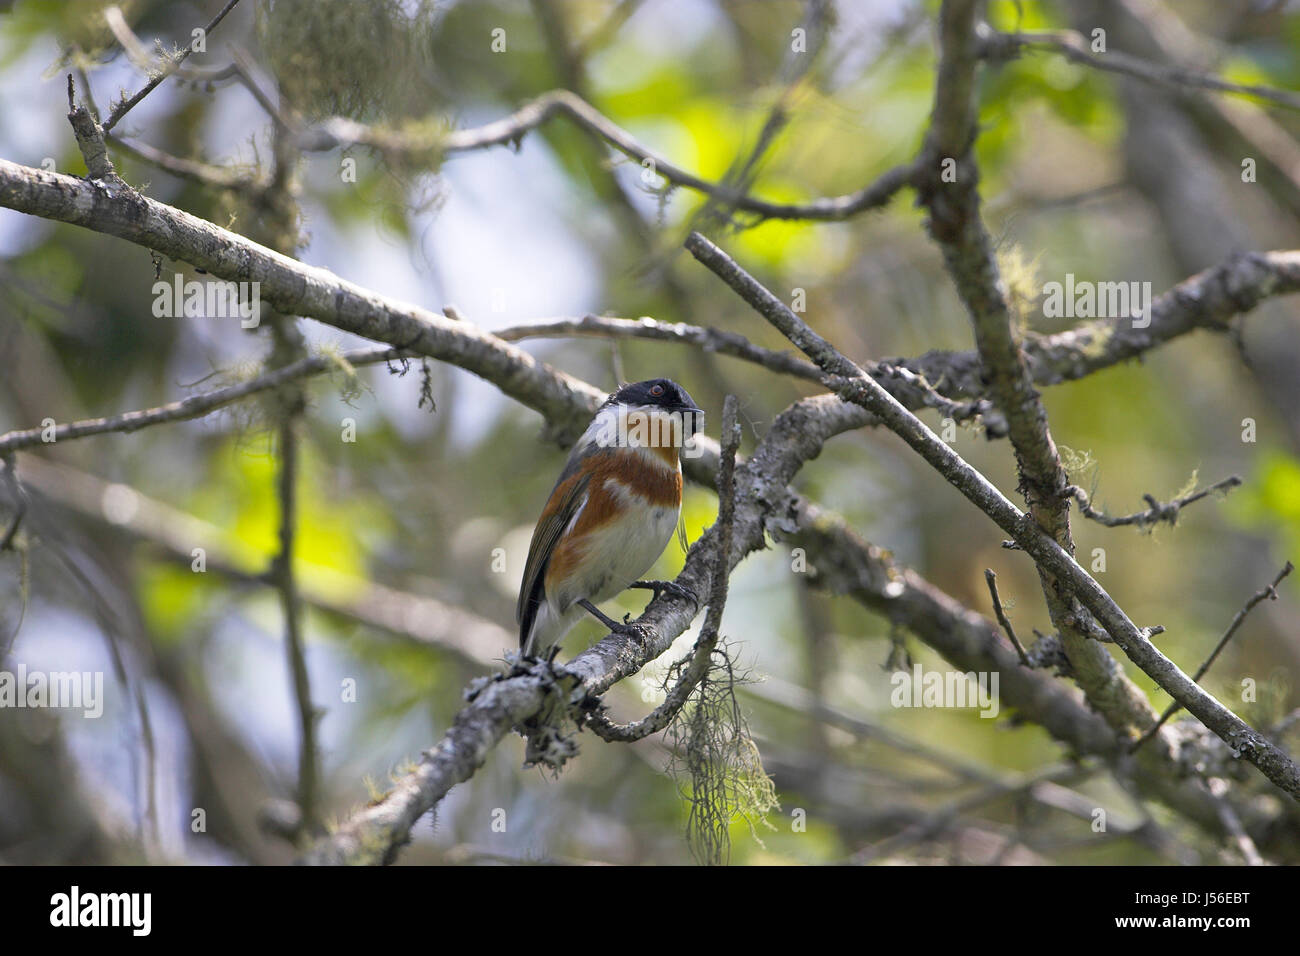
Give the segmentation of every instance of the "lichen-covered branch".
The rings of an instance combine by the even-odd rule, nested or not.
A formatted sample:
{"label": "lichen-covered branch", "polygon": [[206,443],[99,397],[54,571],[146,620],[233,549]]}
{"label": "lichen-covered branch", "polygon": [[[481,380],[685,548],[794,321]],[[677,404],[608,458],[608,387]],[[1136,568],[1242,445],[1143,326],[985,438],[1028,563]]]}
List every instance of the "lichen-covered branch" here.
{"label": "lichen-covered branch", "polygon": [[1081,488],[1072,484],[1063,490],[1063,496],[1075,498],[1082,515],[1108,528],[1135,525],[1142,529],[1147,529],[1163,521],[1174,525],[1182,508],[1201,500],[1216,492],[1224,493],[1242,483],[1242,478],[1233,475],[1208,487],[1167,502],[1161,502],[1149,494],[1142,495],[1149,507],[1144,511],[1122,516],[1108,515],[1092,506],[1090,496]]}
{"label": "lichen-covered branch", "polygon": [[[1027,552],[1043,573],[1058,579],[1099,622],[1134,663],[1221,738],[1285,792],[1300,802],[1300,769],[1286,752],[1248,725],[1201,688],[1151,643],[1148,632],[1135,626],[1111,597],[1031,515],[1021,512],[1002,493],[869,376],[844,377],[837,391],[843,399],[862,405],[902,439]],[[825,356],[825,340],[809,329],[799,317],[709,241],[694,233],[687,241],[692,254],[736,289],[751,305],[796,344],[807,343],[806,352],[830,374],[849,360]]]}
{"label": "lichen-covered branch", "polygon": [[349,146],[368,146],[415,161],[436,162],[449,155],[520,142],[524,136],[557,116],[564,116],[584,130],[639,163],[648,163],[667,182],[697,191],[737,209],[768,219],[842,220],[888,203],[912,178],[911,166],[895,167],[864,188],[850,194],[802,203],[779,203],[758,199],[724,185],[704,180],[649,149],[575,93],[562,89],[546,92],[505,118],[478,128],[450,131],[428,128],[428,124],[399,130],[370,126],[345,118],[333,118],[301,133],[299,141],[305,150],[320,151]]}
{"label": "lichen-covered branch", "polygon": [[[123,100],[113,108],[110,115],[103,125],[105,132],[111,131],[113,127],[158,86],[181,67],[184,62],[192,53],[198,41],[197,37],[175,56],[170,58],[167,64],[153,75],[146,85],[130,97]],[[200,36],[206,38],[220,23],[240,0],[229,0],[204,28]]]}

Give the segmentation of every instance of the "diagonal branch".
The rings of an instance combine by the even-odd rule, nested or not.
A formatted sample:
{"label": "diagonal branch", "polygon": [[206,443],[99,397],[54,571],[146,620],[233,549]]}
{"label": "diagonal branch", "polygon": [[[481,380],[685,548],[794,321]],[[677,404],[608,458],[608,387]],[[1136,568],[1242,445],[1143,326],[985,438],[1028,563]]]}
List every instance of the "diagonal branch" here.
{"label": "diagonal branch", "polygon": [[985,569],[985,577],[997,621],[1016,650],[1022,664],[1028,668],[1032,665],[1011,624],[1005,613],[996,584],[996,573],[990,569]]}
{"label": "diagonal branch", "polygon": [[[909,445],[1029,554],[1043,572],[1055,576],[1090,611],[1130,658],[1143,671],[1280,788],[1300,802],[1300,769],[1286,752],[1244,722],[1196,684],[1149,641],[1148,636],[1129,619],[1109,595],[1052,536],[1046,533],[1030,515],[1021,512],[990,482],[868,376],[844,377],[838,391],[843,399],[862,405]],[[808,353],[816,362],[821,354],[828,374],[849,360],[826,358],[821,352],[822,339],[778,299],[705,238],[694,232],[687,240],[688,250],[741,294],[759,312],[796,343],[809,343]]]}
{"label": "diagonal branch", "polygon": [[[193,52],[197,37],[180,53],[170,58],[168,63],[143,87],[136,93],[116,106],[103,126],[104,131],[108,132],[140,102],[159,85],[179,69],[184,62]],[[205,36],[214,30],[240,0],[229,0],[226,4],[203,29]]]}
{"label": "diagonal branch", "polygon": [[[158,59],[145,45],[129,26],[119,6],[111,4],[104,8],[102,13],[105,23],[132,63],[140,70],[151,73],[159,68]],[[178,64],[172,72],[183,79],[203,83],[216,83],[235,77],[237,72],[233,64],[219,68],[206,68],[186,67]],[[171,60],[163,54],[164,66]]]}
{"label": "diagonal branch", "polygon": [[118,148],[138,161],[152,165],[174,176],[215,189],[261,191],[267,186],[267,178],[258,171],[217,165],[175,156],[154,146],[112,134],[106,137],[108,143]]}

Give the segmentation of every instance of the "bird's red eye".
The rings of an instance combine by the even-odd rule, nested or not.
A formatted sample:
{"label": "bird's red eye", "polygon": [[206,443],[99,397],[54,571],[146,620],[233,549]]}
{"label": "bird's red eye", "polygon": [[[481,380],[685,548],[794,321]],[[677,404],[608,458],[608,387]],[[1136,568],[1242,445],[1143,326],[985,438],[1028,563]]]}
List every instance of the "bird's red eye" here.
{"label": "bird's red eye", "polygon": [[652,396],[657,397],[661,396],[664,392],[663,386],[659,385],[653,385],[649,391]]}

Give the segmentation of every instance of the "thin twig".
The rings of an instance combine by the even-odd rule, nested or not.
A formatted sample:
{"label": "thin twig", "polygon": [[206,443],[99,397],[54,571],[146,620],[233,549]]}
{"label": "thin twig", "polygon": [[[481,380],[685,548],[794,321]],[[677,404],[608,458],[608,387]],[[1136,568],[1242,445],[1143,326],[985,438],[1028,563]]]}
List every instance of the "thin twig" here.
{"label": "thin twig", "polygon": [[247,171],[234,167],[221,166],[175,156],[149,144],[134,141],[112,133],[106,137],[108,143],[122,150],[139,161],[153,165],[172,175],[210,187],[222,189],[260,191],[266,187],[266,177],[260,173]]}
{"label": "thin twig", "polygon": [[765,201],[703,179],[679,167],[661,155],[654,153],[576,94],[566,90],[553,90],[541,95],[507,117],[481,127],[434,135],[418,127],[413,131],[384,129],[337,116],[299,134],[302,149],[319,152],[341,146],[370,146],[385,152],[415,158],[438,158],[446,155],[518,143],[526,134],[558,115],[566,116],[583,129],[639,163],[651,162],[655,173],[672,184],[697,191],[765,219],[842,220],[888,203],[915,175],[912,164],[894,167],[869,185],[854,193],[802,203],[787,204]]}
{"label": "thin twig", "polygon": [[961,815],[1003,798],[1027,791],[1041,783],[1062,781],[1075,782],[1088,778],[1101,770],[1104,764],[1094,761],[1086,763],[1058,763],[1005,780],[996,780],[972,793],[956,798],[937,808],[923,820],[856,853],[851,859],[854,864],[861,865],[896,852],[905,847],[931,839],[951,826]]}
{"label": "thin twig", "polygon": [[[103,137],[105,141],[141,162],[151,164],[175,176],[213,188],[261,191],[266,186],[265,177],[255,171],[247,172],[236,168],[224,167],[175,156],[159,148],[104,131]],[[153,62],[139,40],[126,24],[119,8],[110,5],[104,12],[105,20],[134,63],[149,72],[154,69]],[[175,74],[184,78],[211,82],[232,77],[241,79],[258,96],[255,81],[241,70],[240,64],[232,63],[229,67],[195,76],[198,71],[181,68]],[[93,92],[84,68],[78,65],[77,72],[91,116],[98,122],[100,115],[93,96]],[[85,58],[77,50],[78,60]]]}
{"label": "thin twig", "polygon": [[1143,498],[1150,507],[1145,511],[1125,516],[1112,517],[1092,507],[1088,494],[1076,485],[1070,485],[1063,490],[1062,497],[1074,497],[1082,515],[1107,527],[1135,525],[1144,530],[1163,521],[1175,525],[1181,509],[1219,491],[1225,492],[1242,484],[1242,479],[1236,474],[1199,491],[1165,503],[1158,502],[1151,494],[1144,494]]}
{"label": "thin twig", "polygon": [[[81,84],[86,104],[94,120],[98,123],[100,119],[100,113],[93,95],[93,91],[87,74],[83,66],[78,65],[76,69],[77,77]],[[73,105],[70,98],[69,106],[71,110]],[[77,50],[78,58],[81,51]]]}
{"label": "thin twig", "polygon": [[313,705],[302,630],[301,600],[297,590],[293,567],[297,516],[296,503],[296,488],[298,461],[298,444],[295,429],[296,412],[287,412],[280,430],[277,494],[280,504],[279,541],[280,548],[272,566],[272,573],[280,596],[286,636],[286,651],[298,713],[300,739],[297,800],[303,832],[311,833],[316,829],[318,814],[318,774],[316,733],[317,714]]}
{"label": "thin twig", "polygon": [[[793,43],[785,53],[780,73],[783,88],[770,108],[756,140],[747,157],[741,162],[734,162],[720,184],[721,188],[737,194],[746,195],[750,193],[762,159],[789,122],[791,104],[824,47],[828,31],[830,12],[828,0],[808,0],[804,16],[799,26],[807,40],[806,49],[795,50]],[[711,196],[692,219],[692,229],[708,229],[714,225],[732,223],[736,206]]]}
{"label": "thin twig", "polygon": [[[322,355],[307,357],[245,382],[220,388],[154,408],[128,412],[109,417],[83,420],[56,426],[53,433],[54,442],[107,433],[131,432],[157,424],[195,419],[254,394],[277,388],[298,378],[403,358],[405,350],[384,346],[351,350],[336,356]],[[0,436],[0,454],[45,443],[43,427],[9,432]]]}
{"label": "thin twig", "polygon": [[[192,53],[197,37],[185,49],[175,56],[140,90],[129,99],[120,103],[112,111],[108,119],[103,125],[104,132],[111,131],[114,126],[151,92],[166,79],[171,76]],[[206,38],[234,7],[240,0],[230,0],[204,29],[203,36]]]}
{"label": "thin twig", "polygon": [[145,694],[144,681],[137,679],[132,681],[132,696],[140,726],[141,741],[145,757],[143,788],[145,792],[144,806],[141,822],[141,830],[146,838],[141,841],[147,852],[158,853],[160,848],[160,834],[157,793],[157,753],[156,742]]}
{"label": "thin twig", "polygon": [[[557,336],[581,336],[619,338],[636,338],[696,345],[708,352],[727,355],[757,364],[774,371],[817,382],[833,389],[843,382],[838,378],[829,377],[814,364],[789,353],[771,350],[755,345],[739,333],[680,323],[665,323],[649,317],[633,319],[588,315],[580,320],[561,319],[514,326],[493,333],[499,338],[508,341]],[[949,399],[928,382],[925,373],[907,367],[905,360],[873,362],[863,371],[879,382],[901,402],[911,408],[932,407],[960,423],[985,412],[987,405],[984,401],[959,402]]]}
{"label": "thin twig", "polygon": [[982,24],[978,31],[981,43],[981,55],[991,58],[1004,58],[1017,55],[1024,47],[1054,49],[1073,62],[1110,72],[1122,74],[1176,88],[1189,87],[1254,98],[1292,109],[1300,109],[1300,94],[1264,85],[1236,83],[1217,76],[1188,68],[1153,64],[1141,58],[1118,51],[1093,53],[1086,39],[1073,30],[999,33]]}
{"label": "thin twig", "polygon": [[584,336],[608,338],[638,338],[695,345],[707,351],[739,358],[781,373],[820,382],[824,375],[814,364],[788,352],[778,352],[757,346],[741,335],[732,332],[681,323],[662,322],[650,317],[633,319],[588,315],[579,320],[561,319],[514,326],[493,333],[499,338],[512,342],[533,338],[572,336]]}
{"label": "thin twig", "polygon": [[[161,58],[154,56],[131,28],[118,5],[109,5],[102,10],[105,23],[134,65],[147,73],[163,68],[172,60],[164,54]],[[185,67],[176,62],[173,74],[188,81],[215,83],[236,77],[236,69],[233,64],[218,68],[207,68]]]}
{"label": "thin twig", "polygon": [[295,142],[301,131],[301,124],[292,112],[287,110],[267,93],[256,80],[251,57],[239,46],[231,48],[232,66],[241,82],[266,113],[270,116],[281,134],[291,134]]}
{"label": "thin twig", "polygon": [[[320,780],[317,735],[318,713],[312,702],[311,684],[304,643],[302,604],[294,569],[298,521],[297,488],[299,461],[299,427],[306,402],[302,382],[291,379],[276,395],[279,424],[277,495],[280,503],[279,550],[271,566],[272,580],[279,594],[285,630],[285,649],[297,711],[300,736],[297,799],[300,837],[315,836],[320,832]],[[273,167],[265,196],[267,208],[264,227],[269,234],[269,245],[284,255],[294,255],[299,244],[299,209],[292,182],[301,157],[288,127],[278,123],[273,137]],[[274,367],[290,365],[304,357],[305,339],[293,315],[275,312],[270,318],[272,345],[268,363]],[[237,49],[234,60],[246,69]]]}
{"label": "thin twig", "polygon": [[20,486],[13,474],[14,465],[12,452],[0,452],[0,470],[3,474],[1,479],[13,500],[14,508],[14,514],[3,535],[0,535],[0,552],[7,550],[11,547],[26,511],[27,503]]}
{"label": "thin twig", "polygon": [[966,781],[989,784],[999,779],[998,774],[958,753],[938,749],[918,738],[914,739],[893,730],[885,725],[826,703],[809,690],[768,675],[762,682],[745,685],[741,690],[745,695],[804,716],[844,731],[858,739],[877,742],[901,753],[927,762]]}
{"label": "thin twig", "polygon": [[[238,47],[231,47],[232,62],[224,67],[212,69],[200,69],[180,66],[180,61],[166,60],[173,65],[172,73],[183,79],[199,83],[213,83],[236,79],[245,87],[259,104],[282,129],[297,131],[298,125],[273,101],[256,80],[248,55]],[[103,13],[109,28],[133,62],[142,69],[150,73],[157,68],[154,59],[127,24],[118,6],[108,6]]]}
{"label": "thin twig", "polygon": [[[15,537],[27,512],[28,502],[22,483],[16,478],[14,454],[10,453],[0,454],[0,480],[13,502],[14,514],[0,544],[0,553],[14,546]],[[19,606],[12,632],[7,638],[0,638],[0,660],[7,658],[22,627],[28,607],[28,556],[24,549],[14,547],[20,561],[19,576]]]}
{"label": "thin twig", "polygon": [[[1192,678],[1193,682],[1199,682],[1208,671],[1254,607],[1266,599],[1277,600],[1277,585],[1295,569],[1292,563],[1289,559],[1269,585],[1255,593],[1234,616],[1227,629],[1211,653],[1196,671]],[[1130,752],[1135,752],[1157,733],[1161,727],[1183,706],[1176,699],[1162,714],[1154,725],[1132,744]]]}
{"label": "thin twig", "polygon": [[1023,664],[1027,667],[1033,667],[1009,620],[1006,616],[1000,599],[996,583],[996,573],[990,569],[984,571],[996,618],[1006,633],[1017,652]]}

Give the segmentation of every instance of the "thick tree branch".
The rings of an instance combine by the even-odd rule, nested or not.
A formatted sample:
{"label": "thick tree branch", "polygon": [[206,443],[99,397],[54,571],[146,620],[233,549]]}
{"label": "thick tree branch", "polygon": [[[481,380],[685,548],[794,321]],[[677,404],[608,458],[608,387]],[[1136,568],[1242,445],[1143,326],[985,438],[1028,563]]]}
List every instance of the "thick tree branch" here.
{"label": "thick tree branch", "polygon": [[471,325],[378,294],[341,279],[326,270],[304,264],[184,212],[137,194],[112,193],[79,178],[22,166],[0,159],[0,205],[54,220],[69,222],[129,240],[229,281],[259,281],[262,301],[284,314],[308,316],[346,331],[459,366],[493,382],[505,393],[541,411],[558,426],[577,434],[604,396],[600,390],[552,369],[523,351]]}
{"label": "thick tree branch", "polygon": [[[505,393],[542,413],[561,437],[577,434],[603,396],[597,389],[551,369],[528,354],[473,326],[369,291],[322,269],[298,262],[170,206],[136,195],[112,195],[82,179],[0,160],[0,206],[116,236],[187,262],[219,279],[260,281],[262,300],[288,314],[302,315],[409,351],[458,365],[496,384]],[[1085,323],[1067,332],[1027,340],[1026,351],[1038,385],[1074,380],[1131,358],[1199,328],[1222,329],[1232,316],[1248,311],[1268,297],[1300,291],[1300,251],[1245,254],[1183,281],[1155,300],[1148,329],[1131,328],[1131,321],[1107,320]],[[884,365],[917,371],[942,394],[956,399],[982,396],[976,352],[932,352],[913,360],[888,360]],[[924,407],[919,395],[902,401],[911,408]],[[872,422],[864,411],[859,428]]]}
{"label": "thick tree branch", "polygon": [[[1046,335],[1027,332],[1021,346],[1035,385],[1044,386],[1073,381],[1131,359],[1198,329],[1226,332],[1231,318],[1247,313],[1268,298],[1300,291],[1300,251],[1243,253],[1181,281],[1153,300],[1148,324],[1139,326],[1129,317],[1088,321],[1062,332]],[[984,396],[987,392],[978,352],[934,350],[914,359],[886,359],[921,373],[941,392],[952,398]]]}

